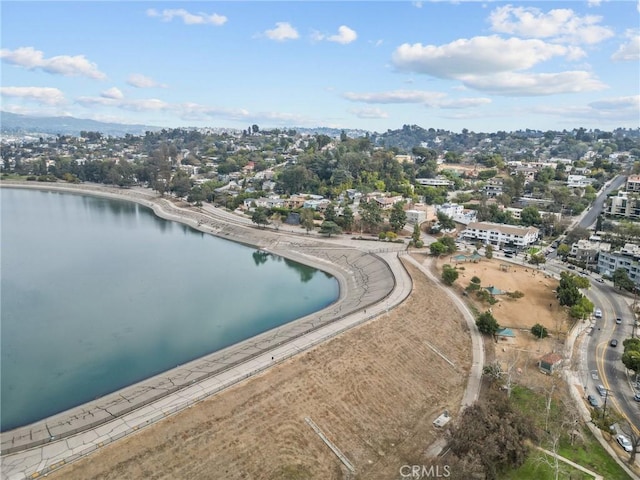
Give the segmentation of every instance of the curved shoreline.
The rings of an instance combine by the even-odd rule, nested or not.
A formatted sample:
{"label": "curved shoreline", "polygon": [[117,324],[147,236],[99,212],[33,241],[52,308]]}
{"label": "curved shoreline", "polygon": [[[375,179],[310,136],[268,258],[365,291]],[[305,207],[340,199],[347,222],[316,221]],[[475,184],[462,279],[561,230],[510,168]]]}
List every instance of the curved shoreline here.
{"label": "curved shoreline", "polygon": [[[386,310],[391,305],[390,295],[397,290],[396,274],[388,262],[375,253],[364,252],[357,248],[319,240],[307,235],[280,233],[235,223],[221,217],[207,214],[204,209],[183,209],[147,189],[130,189],[124,190],[96,185],[46,184],[32,184],[1,181],[0,186],[57,191],[132,201],[150,208],[161,218],[186,224],[200,231],[267,251],[330,273],[338,280],[340,288],[339,299],[324,309],[259,335],[83,405],[32,424],[2,433],[2,459],[11,454],[40,446],[52,446],[64,438],[68,446],[74,436],[132,414],[172,395],[184,396],[183,391],[215,379],[236,368],[244,366],[245,374],[230,383],[234,383],[269,367],[250,365],[251,361],[276,349],[284,349],[306,336],[310,336],[371,305],[387,301]],[[187,401],[174,402],[170,408],[158,407],[161,412],[142,426],[182,409],[228,386],[228,382],[221,381]],[[314,339],[303,348],[308,348],[376,315],[370,310],[369,316],[361,314],[357,321]],[[112,441],[140,427],[132,427],[125,422],[127,428],[108,438]],[[279,361],[300,352],[301,347],[296,346],[285,356],[278,356]],[[405,287],[405,293],[392,300],[394,305],[404,300],[408,294]],[[80,452],[75,452],[65,462]]]}

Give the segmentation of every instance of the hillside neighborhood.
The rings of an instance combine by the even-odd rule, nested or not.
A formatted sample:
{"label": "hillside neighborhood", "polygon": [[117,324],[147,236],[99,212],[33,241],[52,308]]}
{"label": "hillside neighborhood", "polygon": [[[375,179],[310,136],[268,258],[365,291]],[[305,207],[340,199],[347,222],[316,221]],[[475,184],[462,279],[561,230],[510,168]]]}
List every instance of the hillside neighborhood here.
{"label": "hillside neighborhood", "polygon": [[640,133],[636,130],[588,131],[583,128],[560,132],[521,131],[486,134],[464,131],[457,133],[405,125],[402,129],[352,138],[343,131],[331,131],[300,133],[293,129],[262,130],[254,124],[245,130],[209,129],[165,129],[140,135],[106,136],[99,132],[81,131],[79,135],[3,135],[0,166],[3,178],[20,174],[30,181],[94,182],[127,187],[143,185],[198,205],[205,201],[251,216],[259,226],[300,225],[308,232],[315,229],[326,234],[369,234],[391,242],[403,237],[421,246],[420,233],[457,235],[460,240],[519,250],[538,244],[549,249],[560,246],[552,241],[564,233],[572,218],[591,207],[598,191],[617,174],[630,174],[622,188],[610,193],[592,231],[579,230],[565,239],[570,251],[560,250],[564,259],[609,277],[621,267],[635,285],[640,285],[638,266],[640,229],[634,221],[640,220]]}

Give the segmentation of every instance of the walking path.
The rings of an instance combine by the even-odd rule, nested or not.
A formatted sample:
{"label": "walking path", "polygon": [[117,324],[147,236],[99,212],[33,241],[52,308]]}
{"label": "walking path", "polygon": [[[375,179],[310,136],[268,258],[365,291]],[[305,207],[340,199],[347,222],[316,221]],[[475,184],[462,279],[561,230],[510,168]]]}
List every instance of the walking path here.
{"label": "walking path", "polygon": [[574,468],[594,477],[595,480],[604,480],[604,477],[570,460],[555,453],[538,446],[534,447],[548,455],[558,459],[559,460],[568,464]]}
{"label": "walking path", "polygon": [[[347,330],[386,312],[406,299],[412,290],[411,279],[398,258],[398,246],[383,247],[376,242],[328,242],[306,235],[285,234],[249,227],[189,209],[180,209],[167,200],[157,198],[145,190],[132,189],[123,191],[126,198],[153,208],[159,216],[188,224],[203,231],[261,248],[270,253],[283,256],[329,272],[340,281],[340,297],[337,302],[323,310],[233,346],[87,404],[31,425],[1,434],[2,448],[1,478],[9,480],[31,478],[48,473],[114,441],[170,415],[189,407],[205,398]],[[79,188],[74,186],[39,185],[35,187],[94,194],[115,198],[124,198],[119,189],[95,186]],[[380,253],[369,253],[373,249]]]}

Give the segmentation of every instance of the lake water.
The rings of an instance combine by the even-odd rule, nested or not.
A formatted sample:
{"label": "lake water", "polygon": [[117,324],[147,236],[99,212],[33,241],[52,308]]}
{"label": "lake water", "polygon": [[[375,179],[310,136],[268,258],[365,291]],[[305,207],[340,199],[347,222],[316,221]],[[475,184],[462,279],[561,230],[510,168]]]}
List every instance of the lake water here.
{"label": "lake water", "polygon": [[264,255],[254,249],[204,234],[179,223],[166,221],[155,216],[151,210],[133,203],[64,193],[1,188],[1,243],[0,406],[2,431],[28,424],[114,391],[313,312],[337,300],[339,293],[337,280],[324,272],[277,257]]}

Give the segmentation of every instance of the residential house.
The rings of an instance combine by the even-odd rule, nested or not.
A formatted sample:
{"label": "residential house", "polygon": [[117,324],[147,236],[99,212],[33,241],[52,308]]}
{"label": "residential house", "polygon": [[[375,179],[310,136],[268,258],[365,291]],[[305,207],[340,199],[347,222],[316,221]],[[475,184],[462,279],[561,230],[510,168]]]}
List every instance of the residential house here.
{"label": "residential house", "polygon": [[540,371],[546,374],[552,374],[559,369],[562,365],[564,361],[563,357],[556,353],[548,353],[539,359],[538,364]]}
{"label": "residential house", "polygon": [[484,186],[483,190],[486,196],[490,198],[497,197],[503,193],[503,184],[502,180],[492,179]]}
{"label": "residential house", "polygon": [[443,187],[451,188],[454,184],[454,182],[442,176],[438,176],[434,178],[416,178],[416,183],[420,185],[426,186]]}
{"label": "residential house", "polygon": [[636,192],[640,193],[640,175],[630,175],[627,179],[625,190],[628,192]]}
{"label": "residential house", "polygon": [[425,221],[427,212],[423,210],[412,210],[414,209],[405,211],[406,215],[407,223],[414,224],[419,224]]}

